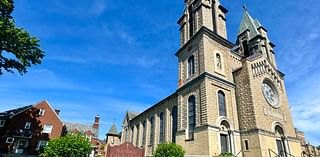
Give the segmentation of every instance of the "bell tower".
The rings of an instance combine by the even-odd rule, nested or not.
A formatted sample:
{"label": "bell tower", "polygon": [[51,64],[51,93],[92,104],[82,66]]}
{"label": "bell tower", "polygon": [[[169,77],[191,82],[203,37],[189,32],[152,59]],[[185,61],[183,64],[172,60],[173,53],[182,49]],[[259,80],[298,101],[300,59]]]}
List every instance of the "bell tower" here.
{"label": "bell tower", "polygon": [[244,9],[244,14],[241,22],[235,47],[232,50],[241,57],[242,67],[239,69],[233,72],[234,80],[236,87],[236,93],[239,122],[239,127],[241,136],[242,146],[244,148],[243,155],[245,157],[292,156],[300,156],[300,146],[299,141],[296,137],[292,118],[284,82],[284,74],[279,71],[276,64],[274,48],[275,46],[269,39],[267,35],[267,31],[257,19],[253,19],[245,6]]}
{"label": "bell tower", "polygon": [[180,25],[180,43],[181,47],[188,41],[189,41],[192,36],[198,32],[201,27],[205,27],[226,39],[227,38],[226,23],[226,13],[229,11],[226,9],[221,5],[219,0],[185,0],[185,9],[184,9],[182,17],[178,20],[178,24]]}

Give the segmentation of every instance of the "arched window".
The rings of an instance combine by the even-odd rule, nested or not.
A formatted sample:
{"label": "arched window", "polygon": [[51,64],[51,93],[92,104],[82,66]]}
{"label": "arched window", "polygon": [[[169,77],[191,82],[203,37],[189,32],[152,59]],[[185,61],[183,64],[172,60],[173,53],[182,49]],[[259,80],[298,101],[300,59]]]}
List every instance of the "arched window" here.
{"label": "arched window", "polygon": [[219,111],[219,116],[226,116],[226,109],[225,98],[225,94],[221,91],[218,92],[218,97]]}
{"label": "arched window", "polygon": [[222,61],[221,56],[218,52],[216,55],[216,65],[218,69],[222,69]]}
{"label": "arched window", "polygon": [[146,134],[146,121],[143,121],[142,128],[143,126],[142,132],[143,130],[142,135],[142,146],[144,147],[145,146]]}
{"label": "arched window", "polygon": [[160,131],[159,142],[160,144],[164,143],[165,131],[164,124],[165,126],[164,114],[162,111],[159,116],[160,118]]}
{"label": "arched window", "polygon": [[178,119],[177,121],[178,111],[177,106],[174,106],[172,110],[172,143],[175,143],[176,141],[176,137],[177,127]]}
{"label": "arched window", "polygon": [[277,125],[276,125],[275,129],[275,133],[277,138],[276,140],[277,148],[279,156],[286,156],[287,154],[286,148],[286,144],[285,140],[286,141],[283,129],[281,126]]}
{"label": "arched window", "polygon": [[129,139],[128,135],[129,137],[128,132],[128,128],[126,126],[125,131],[125,142],[129,142],[129,140],[128,137]]}
{"label": "arched window", "polygon": [[134,127],[131,127],[131,141],[132,145],[134,141],[133,137],[134,139]]}
{"label": "arched window", "polygon": [[195,109],[195,105],[196,101],[195,96],[190,96],[188,100],[188,118],[189,134],[189,139],[193,139],[194,137],[194,129],[196,125],[196,121],[195,114],[196,114]]}
{"label": "arched window", "polygon": [[137,127],[136,141],[136,147],[140,146],[139,145],[140,135],[139,133],[140,133],[139,127],[140,129],[139,124],[137,124],[136,129]]}
{"label": "arched window", "polygon": [[225,120],[223,120],[220,125],[220,132],[221,130],[220,137],[221,153],[232,152],[231,147],[231,142],[230,137],[231,139],[230,132],[230,124]]}
{"label": "arched window", "polygon": [[189,77],[193,76],[195,72],[194,57],[195,56],[191,56],[190,58],[189,56],[188,63],[188,77]]}
{"label": "arched window", "polygon": [[150,145],[153,145],[154,143],[154,134],[155,130],[154,121],[154,117],[151,117],[150,120],[150,138],[149,142],[150,140]]}

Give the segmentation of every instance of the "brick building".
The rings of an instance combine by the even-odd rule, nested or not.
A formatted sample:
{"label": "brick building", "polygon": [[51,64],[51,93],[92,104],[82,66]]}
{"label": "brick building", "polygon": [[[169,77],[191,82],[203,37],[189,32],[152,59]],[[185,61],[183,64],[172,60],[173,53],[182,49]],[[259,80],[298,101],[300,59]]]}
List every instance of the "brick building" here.
{"label": "brick building", "polygon": [[64,132],[64,125],[59,116],[59,110],[54,110],[51,106],[47,101],[42,101],[37,104],[23,107],[3,112],[0,113],[0,154],[20,154],[37,155],[40,150],[45,147],[50,139],[55,138],[61,136]]}
{"label": "brick building", "polygon": [[275,56],[274,45],[268,37],[267,31],[259,21],[253,18],[245,7],[235,44],[227,40],[226,19],[227,9],[223,7],[219,0],[185,0],[185,8],[181,17],[178,21],[180,28],[180,48],[175,55],[178,59],[178,87],[176,92],[139,114],[126,113],[122,126],[121,143],[130,142],[139,147],[145,148],[145,156],[151,156],[159,143],[173,142],[182,146],[186,152],[186,156],[199,157],[218,156],[222,153],[230,152],[239,157],[301,156],[302,151],[300,141],[296,135],[286,92],[283,73],[278,69]]}

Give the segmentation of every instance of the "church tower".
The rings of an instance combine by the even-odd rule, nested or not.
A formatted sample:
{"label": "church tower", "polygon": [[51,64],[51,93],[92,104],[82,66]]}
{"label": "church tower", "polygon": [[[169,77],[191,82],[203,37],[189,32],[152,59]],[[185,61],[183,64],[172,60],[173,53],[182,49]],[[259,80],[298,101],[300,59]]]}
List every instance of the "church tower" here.
{"label": "church tower", "polygon": [[223,153],[230,152],[237,155],[241,149],[241,145],[235,93],[236,86],[233,79],[233,73],[232,60],[236,60],[235,67],[241,64],[239,60],[239,56],[229,52],[235,46],[227,40],[226,21],[226,14],[228,11],[222,5],[219,0],[186,0],[184,12],[182,16],[179,20],[181,36],[181,47],[176,54],[179,61],[179,70],[178,75],[179,77],[177,93],[178,105],[178,131],[176,135],[176,143],[183,146],[187,155],[202,156],[217,156]]}
{"label": "church tower", "polygon": [[233,50],[236,53],[241,57],[242,67],[234,71],[234,76],[236,87],[236,94],[239,118],[240,130],[244,157],[263,157],[280,155],[278,156],[300,156],[300,145],[296,137],[285,87],[284,80],[284,74],[279,71],[276,64],[274,47],[276,46],[268,39],[267,31],[257,19],[253,19],[246,8],[245,8],[238,34],[236,45]]}

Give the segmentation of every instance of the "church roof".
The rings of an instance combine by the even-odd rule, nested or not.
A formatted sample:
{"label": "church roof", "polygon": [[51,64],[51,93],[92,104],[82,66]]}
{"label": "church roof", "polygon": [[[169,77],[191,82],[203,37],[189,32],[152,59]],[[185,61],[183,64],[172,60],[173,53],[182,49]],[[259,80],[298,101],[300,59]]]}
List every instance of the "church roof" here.
{"label": "church roof", "polygon": [[127,112],[129,120],[133,119],[135,117],[141,113],[135,112],[128,112],[130,111]]}
{"label": "church roof", "polygon": [[261,23],[256,19],[253,19],[249,13],[247,9],[245,9],[242,19],[239,29],[238,34],[239,35],[248,30],[249,30],[249,40],[257,36],[257,35],[261,35],[259,31],[257,30],[261,27],[262,27]]}
{"label": "church roof", "polygon": [[107,134],[116,135],[120,134],[118,132],[115,124],[114,123],[110,129]]}

